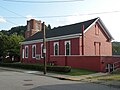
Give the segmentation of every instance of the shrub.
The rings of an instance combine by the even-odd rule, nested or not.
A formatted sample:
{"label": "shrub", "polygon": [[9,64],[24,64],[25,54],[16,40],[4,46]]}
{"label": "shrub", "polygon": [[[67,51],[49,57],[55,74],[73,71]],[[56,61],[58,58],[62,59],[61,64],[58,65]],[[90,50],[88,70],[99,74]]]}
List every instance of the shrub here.
{"label": "shrub", "polygon": [[47,66],[47,70],[50,71],[65,72],[70,72],[71,71],[71,67],[69,66]]}
{"label": "shrub", "polygon": [[[18,63],[0,63],[0,66],[7,67],[17,68],[26,69],[32,70],[43,71],[44,67],[43,65],[39,64],[32,64]],[[51,71],[60,72],[70,72],[71,71],[71,67],[69,66],[47,66],[47,71]]]}

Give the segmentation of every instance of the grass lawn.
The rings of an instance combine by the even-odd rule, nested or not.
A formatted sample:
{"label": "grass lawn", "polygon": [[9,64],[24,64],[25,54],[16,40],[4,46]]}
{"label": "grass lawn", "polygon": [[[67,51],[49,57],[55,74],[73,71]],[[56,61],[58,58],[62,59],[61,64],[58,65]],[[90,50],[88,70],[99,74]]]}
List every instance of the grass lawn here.
{"label": "grass lawn", "polygon": [[104,80],[108,81],[112,80],[116,80],[120,81],[120,74],[108,74],[108,75],[96,77],[90,78],[93,79]]}
{"label": "grass lawn", "polygon": [[73,68],[72,67],[71,72],[66,73],[60,72],[54,72],[60,74],[75,76],[84,75],[85,75],[97,73],[97,72],[84,69],[77,68]]}
{"label": "grass lawn", "polygon": [[108,74],[104,76],[93,77],[89,79],[93,79],[104,80],[108,81],[115,80],[120,81],[120,70],[116,71],[110,74]]}

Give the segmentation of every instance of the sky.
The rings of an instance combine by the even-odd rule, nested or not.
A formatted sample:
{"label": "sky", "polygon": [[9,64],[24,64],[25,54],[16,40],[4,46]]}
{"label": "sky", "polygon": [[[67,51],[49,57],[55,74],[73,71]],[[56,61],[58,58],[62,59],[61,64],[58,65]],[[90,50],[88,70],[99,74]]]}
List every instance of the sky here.
{"label": "sky", "polygon": [[[114,39],[114,41],[119,41],[120,43],[120,4],[120,0],[0,0],[0,30],[8,30],[12,28],[12,27],[21,26],[25,26],[27,22],[27,20],[29,20],[33,18],[37,20],[41,20],[41,21],[46,23],[46,25],[50,24],[52,28],[55,27],[67,25],[72,24],[91,19],[98,17],[100,17],[103,22],[107,28],[109,32],[110,32]],[[38,3],[27,3],[31,1],[38,2]],[[27,2],[18,2],[20,1],[29,1]],[[64,1],[62,2],[55,2],[53,1]],[[64,2],[66,1],[75,1],[73,2]],[[46,3],[40,3],[41,2],[48,2]],[[52,3],[47,3],[50,2]]]}

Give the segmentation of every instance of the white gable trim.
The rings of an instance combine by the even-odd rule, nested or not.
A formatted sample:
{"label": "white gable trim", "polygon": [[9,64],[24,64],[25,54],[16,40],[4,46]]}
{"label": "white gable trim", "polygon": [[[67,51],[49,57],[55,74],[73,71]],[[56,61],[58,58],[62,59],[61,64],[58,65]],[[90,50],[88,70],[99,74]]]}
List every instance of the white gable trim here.
{"label": "white gable trim", "polygon": [[96,19],[85,31],[84,29],[84,34],[86,32],[98,21],[99,24],[105,33],[109,38],[110,40],[114,40],[114,39],[111,34],[110,34],[108,30],[100,18]]}
{"label": "white gable trim", "polygon": [[85,31],[84,29],[84,33],[88,31],[99,19],[100,18],[96,19]]}
{"label": "white gable trim", "polygon": [[110,40],[114,40],[114,39],[104,24],[100,18],[98,22],[101,27],[105,33],[109,38]]}
{"label": "white gable trim", "polygon": [[[62,36],[55,37],[47,38],[46,41],[50,41],[61,40],[75,38],[81,38],[79,37],[83,34],[79,33],[78,34],[74,34]],[[43,39],[39,39],[37,40],[27,41],[19,43],[22,45],[27,44],[31,44],[36,43],[43,42]]]}

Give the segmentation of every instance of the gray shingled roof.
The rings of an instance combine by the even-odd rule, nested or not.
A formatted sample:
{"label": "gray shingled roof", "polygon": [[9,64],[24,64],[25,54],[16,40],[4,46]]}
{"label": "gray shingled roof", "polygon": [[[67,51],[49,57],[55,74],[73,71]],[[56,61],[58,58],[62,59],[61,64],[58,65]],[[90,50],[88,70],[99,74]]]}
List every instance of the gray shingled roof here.
{"label": "gray shingled roof", "polygon": [[[61,36],[67,35],[74,34],[82,33],[82,25],[84,25],[84,29],[87,29],[94,21],[98,19],[99,18],[94,18],[96,19],[93,19],[86,21],[74,24],[63,26],[59,26],[61,27],[54,28],[50,30],[46,30],[46,38],[56,37]],[[42,39],[43,37],[43,36],[42,32],[37,32],[37,33],[30,37],[24,40],[24,41],[28,41]]]}

